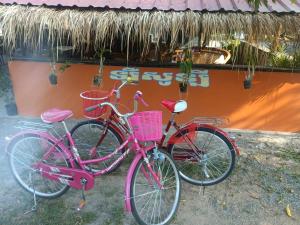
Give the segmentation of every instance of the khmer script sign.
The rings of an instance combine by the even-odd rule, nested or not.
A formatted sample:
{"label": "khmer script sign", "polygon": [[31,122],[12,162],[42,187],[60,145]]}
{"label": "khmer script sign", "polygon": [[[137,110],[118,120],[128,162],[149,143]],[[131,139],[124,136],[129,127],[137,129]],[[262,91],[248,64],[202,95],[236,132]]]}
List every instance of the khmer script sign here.
{"label": "khmer script sign", "polygon": [[[146,80],[150,81],[152,80],[157,81],[159,85],[164,86],[170,86],[173,80],[174,79],[180,83],[183,79],[184,74],[182,73],[166,72],[143,72],[141,75],[139,67],[137,68],[127,67],[120,70],[114,70],[110,72],[110,78],[114,80],[126,80],[128,76],[130,76],[135,80]],[[189,78],[189,85],[195,87],[199,86],[200,87],[209,87],[209,77],[208,70],[192,70],[191,74]]]}

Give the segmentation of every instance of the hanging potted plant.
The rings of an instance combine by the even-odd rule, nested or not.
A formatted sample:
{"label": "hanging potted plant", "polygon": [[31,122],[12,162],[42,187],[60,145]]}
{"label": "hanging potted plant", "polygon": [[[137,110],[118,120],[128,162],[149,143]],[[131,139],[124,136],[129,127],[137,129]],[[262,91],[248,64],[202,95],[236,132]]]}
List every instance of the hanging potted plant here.
{"label": "hanging potted plant", "polygon": [[244,84],[244,89],[250,89],[252,86],[252,82],[254,75],[255,71],[255,67],[253,64],[252,67],[249,63],[248,67],[248,71],[245,77]]}
{"label": "hanging potted plant", "polygon": [[97,86],[98,87],[102,84],[103,78],[103,72],[105,57],[104,58],[104,53],[109,52],[111,51],[107,49],[102,48],[104,49],[100,49],[100,50],[97,54],[99,58],[99,65],[98,74],[96,74],[93,78],[93,85]]}
{"label": "hanging potted plant", "polygon": [[[58,81],[57,71],[56,67],[56,63],[54,62],[53,64],[51,61],[50,65],[51,69],[49,76],[49,81],[51,85],[57,85]],[[62,64],[59,68],[59,72],[61,73],[65,72],[66,69],[70,67],[71,67],[70,63],[66,61],[66,62]]]}
{"label": "hanging potted plant", "polygon": [[186,93],[190,76],[192,69],[192,51],[189,49],[184,49],[182,54],[181,59],[179,62],[179,66],[180,72],[181,73],[183,74],[182,79],[179,83],[179,88],[181,93]]}
{"label": "hanging potted plant", "polygon": [[56,69],[56,65],[55,61],[53,64],[51,61],[50,65],[51,69],[49,76],[49,81],[51,85],[57,85],[57,74]]}

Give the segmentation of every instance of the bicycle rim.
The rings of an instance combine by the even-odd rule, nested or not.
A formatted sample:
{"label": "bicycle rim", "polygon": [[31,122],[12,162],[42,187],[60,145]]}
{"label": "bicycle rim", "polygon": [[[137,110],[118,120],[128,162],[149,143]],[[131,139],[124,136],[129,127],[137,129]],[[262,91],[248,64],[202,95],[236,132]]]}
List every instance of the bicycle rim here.
{"label": "bicycle rim", "polygon": [[33,164],[40,162],[43,155],[51,148],[55,148],[51,154],[46,158],[48,159],[43,159],[43,163],[50,165],[57,166],[63,166],[68,167],[69,165],[61,150],[58,146],[54,146],[54,144],[52,141],[33,134],[31,135],[29,134],[15,141],[11,147],[9,153],[9,158],[10,166],[14,176],[20,185],[26,190],[37,195],[37,196],[47,198],[53,198],[58,197],[63,194],[69,189],[68,185],[55,181],[46,178],[42,176],[40,172],[32,167]]}
{"label": "bicycle rim", "polygon": [[[113,130],[113,128],[109,127],[105,136],[100,145],[98,145],[94,154],[92,149],[95,148],[104,131],[105,126],[102,122],[94,121],[85,121],[78,124],[71,130],[71,134],[76,144],[77,149],[80,156],[82,160],[87,160],[95,158],[105,157],[107,155],[111,153],[116,149],[122,144],[122,140],[116,131]],[[105,169],[111,165],[122,153],[122,150],[116,154],[109,159],[105,161],[89,165],[95,172],[101,170]],[[111,172],[118,168],[120,164],[119,163],[108,172]]]}
{"label": "bicycle rim", "polygon": [[145,161],[142,158],[137,165],[131,183],[131,190],[130,194],[131,200],[132,212],[139,224],[168,224],[172,219],[175,214],[178,207],[180,195],[180,178],[174,162],[167,153],[163,153],[165,159],[154,159],[153,153],[149,153],[148,158],[153,170],[159,175],[161,183],[164,187],[160,189],[147,168]]}
{"label": "bicycle rim", "polygon": [[[191,136],[189,130],[184,130],[181,132],[181,136],[186,135],[189,139],[178,137],[179,142],[175,142],[168,147],[173,159],[177,162],[177,165],[180,172],[180,176],[186,181],[192,184],[206,186],[216,184],[226,179],[234,168],[235,160],[235,153],[233,147],[226,137],[218,132],[208,128],[198,127]],[[192,145],[188,140],[192,140]]]}

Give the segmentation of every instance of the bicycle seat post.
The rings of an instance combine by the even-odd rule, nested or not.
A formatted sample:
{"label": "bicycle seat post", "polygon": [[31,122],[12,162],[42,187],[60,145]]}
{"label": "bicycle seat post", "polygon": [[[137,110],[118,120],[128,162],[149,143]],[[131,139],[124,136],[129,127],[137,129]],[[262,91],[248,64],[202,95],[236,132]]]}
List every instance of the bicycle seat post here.
{"label": "bicycle seat post", "polygon": [[66,121],[61,121],[61,122],[63,125],[66,132],[67,133],[69,133],[69,131],[65,122]]}
{"label": "bicycle seat post", "polygon": [[[63,124],[66,134],[66,136],[70,144],[71,149],[77,158],[78,156],[79,158],[79,154],[77,149],[75,145],[75,143],[71,135],[69,130],[68,129],[66,124],[64,120],[60,122]],[[78,158],[77,159],[78,161]]]}

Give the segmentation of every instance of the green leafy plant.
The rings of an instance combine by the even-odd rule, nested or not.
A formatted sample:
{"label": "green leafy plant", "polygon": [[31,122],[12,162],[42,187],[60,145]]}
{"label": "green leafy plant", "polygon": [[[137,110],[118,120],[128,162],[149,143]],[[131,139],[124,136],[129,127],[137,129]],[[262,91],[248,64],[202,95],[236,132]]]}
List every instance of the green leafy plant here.
{"label": "green leafy plant", "polygon": [[59,71],[62,73],[67,69],[70,67],[71,67],[71,66],[70,62],[67,61],[65,62],[60,66]]}
{"label": "green leafy plant", "polygon": [[255,73],[255,66],[253,63],[251,66],[250,61],[248,67],[248,72],[246,76],[245,75],[244,85],[244,89],[250,89],[252,85],[252,81]]}
{"label": "green leafy plant", "polygon": [[103,71],[105,58],[104,55],[107,52],[112,52],[108,49],[102,48],[94,55],[97,56],[99,59],[99,65],[98,74],[96,74],[93,78],[93,84],[96,86],[100,86],[101,82],[102,84],[103,78]]}
{"label": "green leafy plant", "polygon": [[[58,81],[57,72],[56,63],[58,60],[58,53],[59,51],[63,51],[63,48],[51,48],[48,53],[51,60],[50,64],[51,70],[48,77],[51,85],[57,85]],[[58,71],[62,73],[66,71],[65,70],[71,66],[70,62],[66,61],[58,68]]]}
{"label": "green leafy plant", "polygon": [[49,75],[49,80],[51,85],[57,85],[58,81],[57,83],[57,74],[56,67],[56,63],[50,63],[51,69],[51,71]]}
{"label": "green leafy plant", "polygon": [[289,53],[285,44],[283,44],[278,47],[277,51],[272,53],[271,56],[271,65],[275,67],[286,68],[290,68],[299,67],[300,65],[300,53],[299,51],[295,51],[293,54]]}
{"label": "green leafy plant", "polygon": [[288,68],[293,67],[293,60],[289,55],[283,54],[276,54],[272,56],[272,66],[277,67],[284,68]]}
{"label": "green leafy plant", "polygon": [[179,65],[180,73],[183,73],[182,81],[179,84],[180,90],[181,92],[185,92],[187,91],[187,87],[190,76],[192,69],[192,64],[193,66],[192,59],[192,50],[190,49],[184,49],[181,58],[181,62],[180,60]]}
{"label": "green leafy plant", "polygon": [[300,51],[299,51],[295,52],[295,53],[293,57],[293,66],[296,68],[300,68]]}
{"label": "green leafy plant", "polygon": [[[247,0],[250,5],[254,7],[253,8],[257,11],[259,7],[259,6],[263,4],[267,6],[268,4],[268,2],[273,1],[271,2],[275,2],[278,0]],[[296,3],[298,1],[296,0],[291,0],[292,3]]]}

